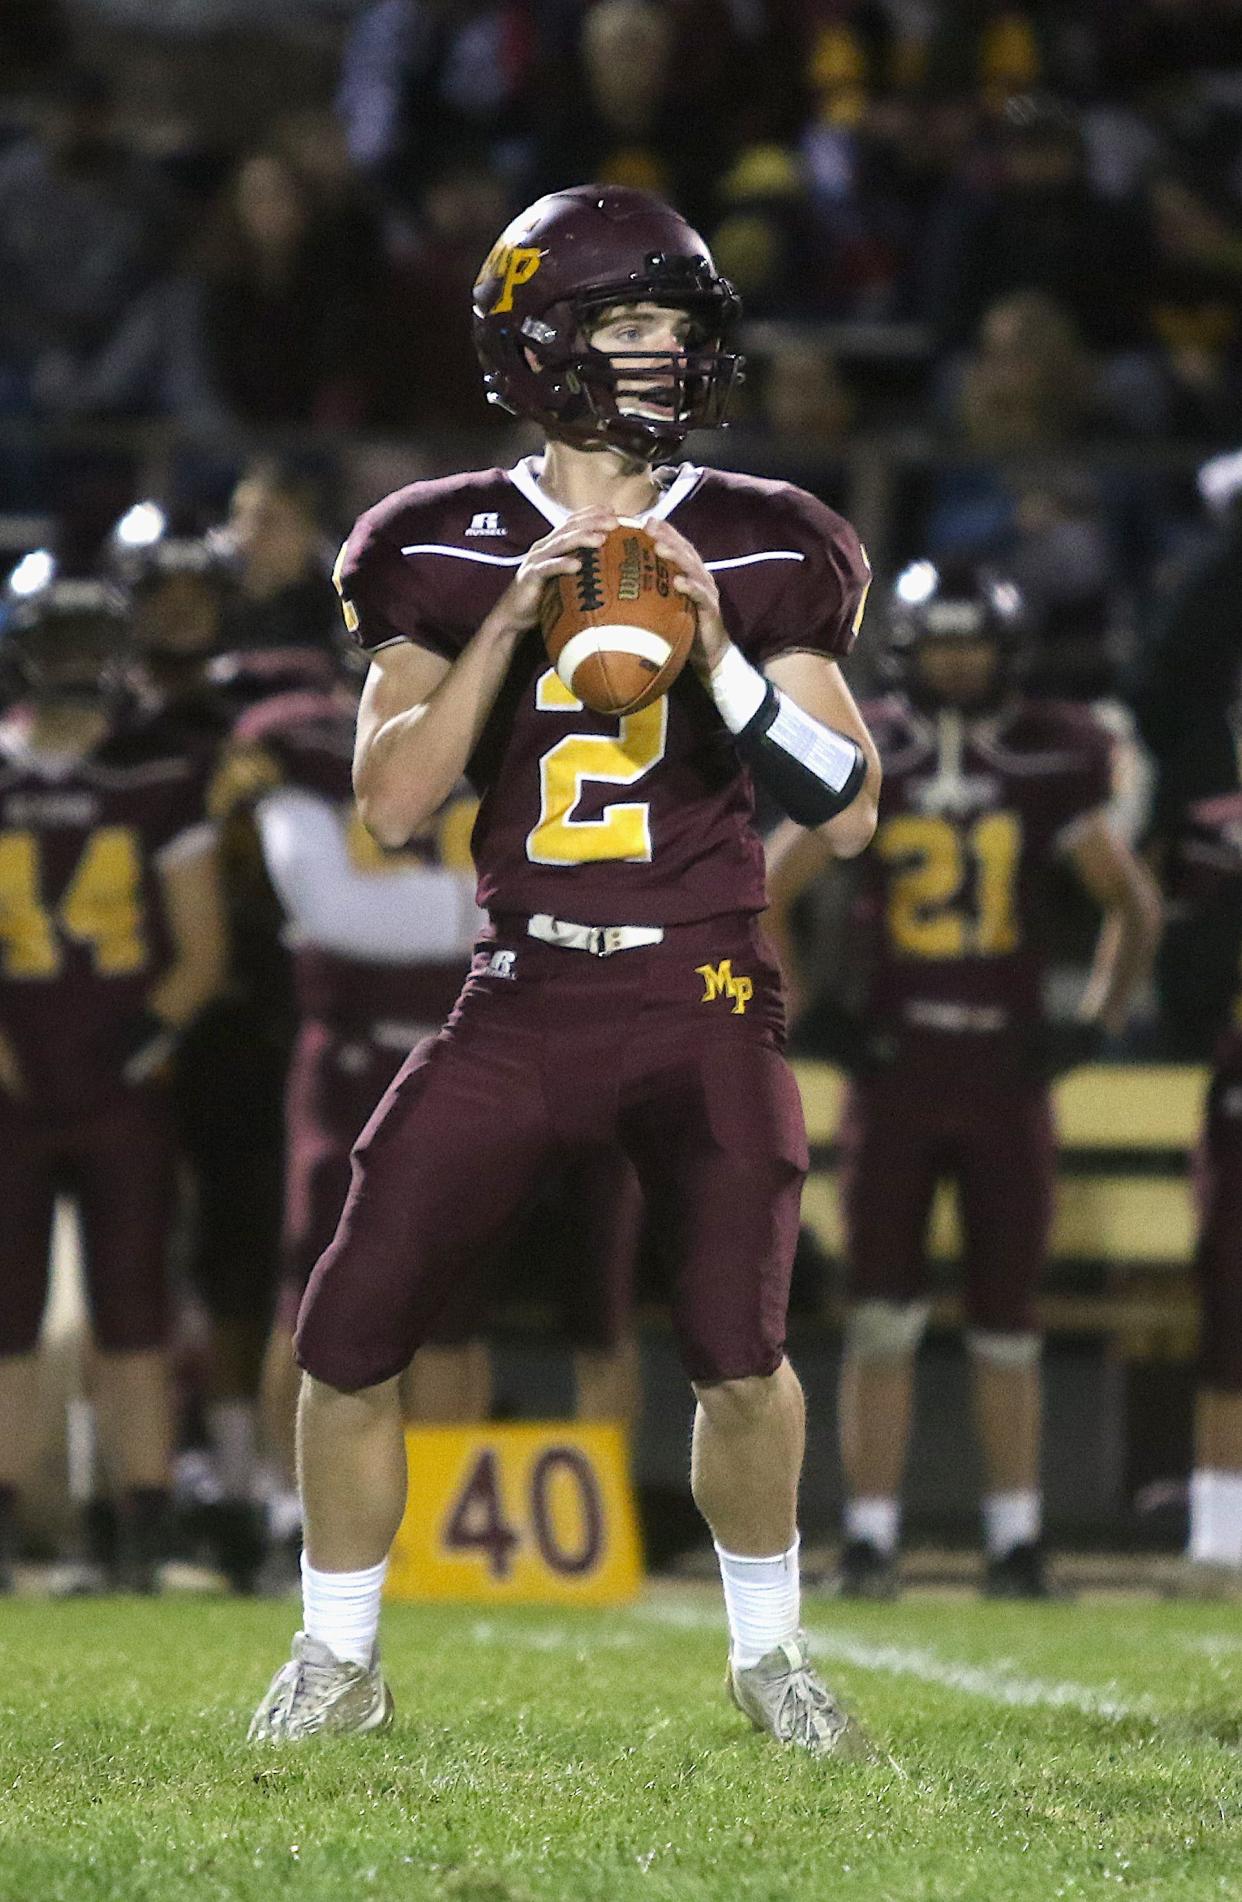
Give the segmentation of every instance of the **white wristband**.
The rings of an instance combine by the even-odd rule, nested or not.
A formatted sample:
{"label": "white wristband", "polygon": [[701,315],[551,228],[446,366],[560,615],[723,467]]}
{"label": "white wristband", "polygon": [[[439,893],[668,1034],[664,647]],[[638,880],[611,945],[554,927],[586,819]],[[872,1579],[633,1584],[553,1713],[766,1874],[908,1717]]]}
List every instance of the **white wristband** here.
{"label": "white wristband", "polygon": [[741,732],[757,714],[767,695],[768,681],[746,658],[737,646],[730,643],[723,656],[708,677],[708,686],[714,702],[727,728],[734,734]]}

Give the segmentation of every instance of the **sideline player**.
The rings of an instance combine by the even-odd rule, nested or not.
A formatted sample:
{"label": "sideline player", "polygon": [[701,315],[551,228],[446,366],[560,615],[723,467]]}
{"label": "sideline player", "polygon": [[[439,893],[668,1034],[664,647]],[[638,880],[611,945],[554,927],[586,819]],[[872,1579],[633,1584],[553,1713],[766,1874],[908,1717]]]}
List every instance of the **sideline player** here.
{"label": "sideline player", "polygon": [[[467,772],[483,798],[472,844],[490,932],[446,1030],[404,1068],[355,1149],[353,1187],[335,1240],[316,1268],[299,1319],[305,1628],[251,1723],[256,1740],[378,1727],[392,1712],[375,1651],[381,1584],[407,1491],[397,1383],[403,1368],[559,1156],[579,1142],[619,1140],[634,1162],[673,1269],[673,1313],[684,1364],[697,1394],[691,1485],[719,1550],[730,1635],[729,1689],[754,1724],[817,1754],[862,1747],[859,1734],[813,1672],[799,1628],[796,1498],[804,1435],[802,1391],[784,1355],[785,1313],[807,1149],[797,1088],[781,1054],[784,1021],[777,972],[756,920],[765,903],[762,850],[753,823],[754,781],[843,855],[861,851],[874,829],[879,762],[835,661],[854,640],[870,571],[853,529],[810,495],[784,484],[666,464],[692,427],[719,424],[738,365],[729,348],[738,302],[697,235],[659,199],[623,188],[585,186],[547,195],[510,225],[485,262],[474,291],[475,332],[489,395],[544,428],[547,450],[515,466],[411,485],[361,517],[337,567],[348,623],[372,658],[358,722],[355,783],[365,824],[384,845],[403,846]],[[644,519],[698,614],[696,664],[652,707],[618,721],[585,710],[548,668],[535,624],[542,590],[624,515]]]}
{"label": "sideline player", "polygon": [[1184,1561],[1169,1567],[1169,1581],[1176,1594],[1242,1598],[1242,979],[1239,975],[1238,948],[1242,943],[1242,791],[1196,802],[1189,807],[1172,855],[1173,898],[1180,918],[1195,925],[1211,950],[1203,966],[1219,965],[1224,984],[1208,986],[1212,1000],[1225,1009],[1225,1025],[1216,1044],[1195,1171],[1199,1220],[1195,1262],[1201,1305],[1199,1362],[1195,1409],[1194,1463],[1190,1483],[1189,1537]]}
{"label": "sideline player", "polygon": [[2,647],[25,693],[0,726],[0,1342],[0,1543],[11,1536],[13,1509],[32,1455],[37,1342],[46,1298],[53,1206],[61,1190],[77,1200],[95,1355],[93,1381],[105,1448],[119,1497],[123,1582],[152,1590],[166,1534],[171,1432],[167,1259],[173,1195],[173,1155],[164,1071],[177,1036],[213,993],[223,969],[224,943],[213,829],[205,818],[205,774],[116,723],[109,686],[118,684],[127,623],[122,597],[97,580],[56,580],[12,606]]}
{"label": "sideline player", "polygon": [[[268,1438],[291,1485],[298,1374],[291,1347],[297,1311],[316,1261],[331,1241],[349,1189],[351,1147],[410,1051],[447,1018],[462,984],[483,919],[476,906],[469,840],[477,802],[467,794],[456,797],[401,851],[384,851],[364,828],[354,802],[350,770],[358,697],[344,681],[332,691],[292,693],[264,702],[242,716],[212,793],[218,811],[245,802],[252,810],[270,878],[284,910],[300,1014],[286,1097],[287,1154],[283,1276],[264,1364],[264,1414]],[[627,1327],[640,1216],[636,1184],[625,1158],[616,1149],[585,1152],[569,1169],[533,1240],[554,1265],[553,1292],[564,1304],[574,1363],[578,1417],[586,1419],[628,1418],[635,1410],[634,1353]],[[403,1398],[406,1419],[442,1422],[485,1420],[490,1408],[490,1357],[477,1329],[477,1302],[444,1320],[414,1361]],[[279,1491],[272,1500],[270,1532],[279,1550],[301,1531],[300,1502]]]}
{"label": "sideline player", "polygon": [[[961,1213],[973,1398],[985,1469],[986,1592],[1002,1596],[1046,1596],[1040,1497],[1041,1389],[1033,1297],[1045,1260],[1055,1188],[1055,1137],[1047,1082],[1056,1069],[1084,1060],[1100,1035],[1118,1035],[1151,962],[1159,932],[1160,900],[1148,873],[1109,827],[1110,742],[1084,707],[1021,697],[1013,672],[1021,608],[1015,588],[978,572],[914,563],[896,580],[889,627],[899,690],[866,708],[886,773],[874,848],[862,865],[854,916],[866,990],[840,1135],[842,1195],[851,1296],[839,1395],[839,1430],[848,1497],[839,1586],[846,1596],[888,1596],[896,1591],[901,1482],[912,1415],[914,1357],[930,1312],[924,1247],[934,1193],[941,1178],[955,1182]],[[1059,1038],[1043,1016],[1039,875],[1060,855],[1104,914],[1080,1021]],[[824,865],[818,842],[787,833],[771,845],[772,931],[789,957],[789,906]]]}
{"label": "sideline player", "polygon": [[[221,990],[179,1043],[172,1072],[172,1100],[193,1191],[188,1270],[206,1319],[203,1408],[211,1464],[192,1521],[236,1589],[251,1590],[264,1550],[258,1455],[258,1392],[279,1267],[284,1137],[283,1094],[294,1025],[289,961],[279,941],[281,919],[248,813],[220,817],[220,857],[228,923],[228,969]],[[268,646],[227,651],[247,630],[230,536],[217,531],[199,536],[168,535],[161,510],[142,502],[124,517],[113,534],[113,565],[130,592],[140,721],[149,744],[211,766],[222,753],[237,721],[255,704],[301,687],[327,689],[334,678],[332,658],[323,648]],[[307,531],[278,508],[267,523],[260,487],[248,511],[250,545],[281,573],[300,560]]]}

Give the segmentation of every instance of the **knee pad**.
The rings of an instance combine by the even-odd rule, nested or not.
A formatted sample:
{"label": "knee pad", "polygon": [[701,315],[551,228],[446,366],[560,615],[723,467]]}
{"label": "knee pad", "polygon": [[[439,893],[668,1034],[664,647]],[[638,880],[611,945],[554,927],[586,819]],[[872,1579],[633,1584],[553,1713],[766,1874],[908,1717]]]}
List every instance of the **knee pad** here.
{"label": "knee pad", "polygon": [[1002,1332],[972,1328],[967,1331],[967,1343],[970,1353],[984,1363],[1001,1370],[1017,1370],[1035,1365],[1039,1358],[1042,1344],[1041,1335],[1031,1332]]}
{"label": "knee pad", "polygon": [[846,1352],[856,1358],[871,1361],[902,1360],[915,1352],[925,1331],[930,1315],[930,1301],[897,1301],[878,1299],[865,1299],[855,1304],[849,1313],[845,1333]]}

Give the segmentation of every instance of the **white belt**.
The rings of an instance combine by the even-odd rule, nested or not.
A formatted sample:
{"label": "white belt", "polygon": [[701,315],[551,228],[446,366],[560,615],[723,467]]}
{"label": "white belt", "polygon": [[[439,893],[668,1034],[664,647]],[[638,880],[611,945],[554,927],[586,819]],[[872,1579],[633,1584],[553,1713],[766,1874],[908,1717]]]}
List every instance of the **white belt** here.
{"label": "white belt", "polygon": [[368,1036],[371,1042],[382,1048],[409,1050],[428,1036],[434,1034],[437,1027],[433,1025],[383,1020],[370,1024]]}
{"label": "white belt", "polygon": [[632,926],[591,926],[564,921],[547,914],[534,914],[528,919],[526,929],[529,936],[558,947],[582,950],[596,956],[604,957],[623,950],[662,943],[665,934],[661,928]]}
{"label": "white belt", "polygon": [[947,1033],[969,1033],[988,1034],[1004,1030],[1009,1025],[1009,1012],[1003,1008],[992,1006],[977,1006],[949,1001],[911,1000],[905,1004],[903,1015],[908,1022],[920,1028]]}

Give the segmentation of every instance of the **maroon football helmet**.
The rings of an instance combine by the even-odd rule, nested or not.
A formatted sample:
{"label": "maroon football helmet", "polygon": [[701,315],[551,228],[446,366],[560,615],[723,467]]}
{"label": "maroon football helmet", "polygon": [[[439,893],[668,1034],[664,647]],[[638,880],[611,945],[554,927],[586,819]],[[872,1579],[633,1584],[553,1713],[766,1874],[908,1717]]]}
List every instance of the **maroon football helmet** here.
{"label": "maroon football helmet", "polygon": [[[929,708],[943,704],[923,676],[919,656],[930,642],[987,641],[996,648],[995,666],[986,697],[990,705],[999,702],[1011,691],[1017,675],[1026,625],[1025,601],[1015,584],[967,557],[952,556],[938,564],[923,559],[910,564],[896,577],[888,607],[888,647],[881,657],[884,668],[915,703]],[[980,704],[972,703],[968,711],[982,710]]]}
{"label": "maroon football helmet", "polygon": [[[582,445],[607,443],[650,461],[677,449],[692,428],[722,426],[729,391],[740,378],[743,359],[727,349],[741,310],[735,290],[717,271],[703,239],[670,207],[650,193],[622,187],[585,185],[546,195],[514,219],[493,248],[473,289],[473,329],[489,401],[540,424],[549,435]],[[608,307],[641,302],[674,308],[689,315],[692,326],[683,351],[672,353],[632,352],[636,367],[626,367],[625,354],[607,355],[591,348],[587,337]],[[666,418],[625,413],[618,405],[618,383],[632,399],[642,399],[641,376],[651,371],[653,399],[669,411]]]}
{"label": "maroon football helmet", "polygon": [[121,695],[130,648],[130,617],[124,594],[110,583],[91,578],[58,577],[53,570],[45,584],[27,594],[9,594],[0,639],[0,661],[19,692],[41,702],[107,703]]}

